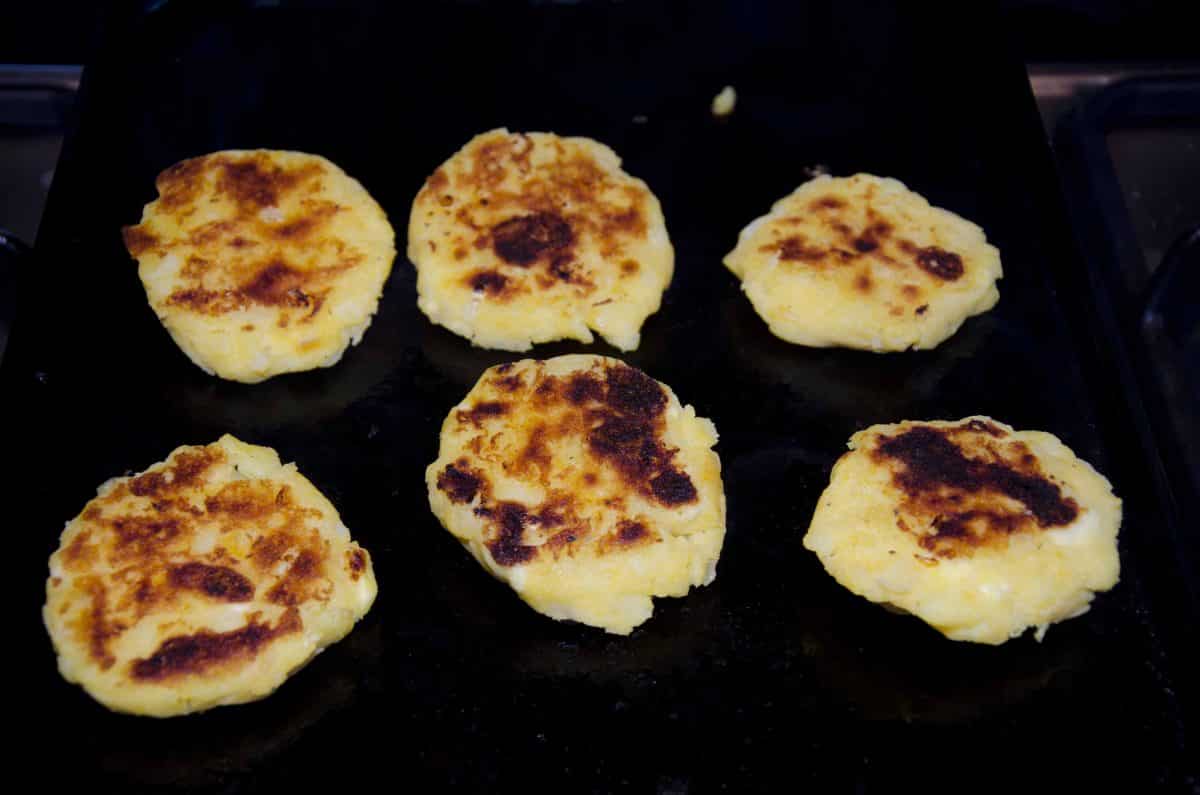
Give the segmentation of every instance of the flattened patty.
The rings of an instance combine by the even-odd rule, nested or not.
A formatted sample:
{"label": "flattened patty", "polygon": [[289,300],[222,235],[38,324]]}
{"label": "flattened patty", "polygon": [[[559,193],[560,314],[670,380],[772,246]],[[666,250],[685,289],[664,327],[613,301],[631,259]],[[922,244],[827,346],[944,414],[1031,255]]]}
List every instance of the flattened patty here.
{"label": "flattened patty", "polygon": [[1039,639],[1051,623],[1086,613],[1095,592],[1107,590],[1117,582],[1120,567],[1116,543],[1122,508],[1108,481],[1048,433],[1017,430],[982,415],[955,422],[908,422],[870,427],[851,438],[849,451],[835,466],[804,541],[839,583],[872,601],[892,604],[920,617],[952,639],[999,644],[1036,626]]}
{"label": "flattened patty", "polygon": [[110,480],[64,530],[58,550],[51,556],[44,619],[54,645],[62,675],[113,710],[156,716],[172,716],[265,697],[318,651],[343,637],[368,610],[377,591],[369,554],[351,540],[334,507],[292,465],[282,466],[274,450],[242,443],[228,434],[212,445],[177,448],[168,459],[138,475]]}
{"label": "flattened patty", "polygon": [[383,212],[360,184],[324,158],[304,153],[258,150],[220,152],[183,161],[163,171],[155,182],[160,196],[145,207],[141,223],[123,230],[126,247],[139,264],[139,273],[152,307],[181,349],[202,369],[228,379],[252,383],[282,373],[333,365],[349,345],[358,343],[369,324],[395,255],[393,232]]}
{"label": "flattened patty", "polygon": [[658,308],[673,271],[673,253],[659,204],[644,182],[623,172],[617,155],[608,147],[586,138],[563,138],[547,133],[514,134],[500,128],[475,137],[429,177],[414,201],[409,226],[408,256],[418,270],[419,307],[431,320],[484,347],[521,351],[536,343],[565,338],[591,342],[593,330],[622,351],[637,348],[641,323]]}
{"label": "flattened patty", "polygon": [[1000,298],[995,282],[1003,275],[998,250],[987,243],[982,228],[952,213],[934,206],[895,180],[860,174],[846,178],[816,177],[773,205],[771,212],[748,225],[724,263],[742,282],[742,289],[775,335],[792,343],[818,347],[835,346],[882,351],[933,348],[952,335],[967,317],[989,310]]}
{"label": "flattened patty", "polygon": [[724,535],[724,500],[713,424],[682,405],[668,387],[613,358],[573,355],[543,361],[525,360],[489,369],[443,424],[439,457],[426,471],[431,507],[441,521],[493,575],[506,582],[536,610],[557,619],[572,619],[624,635],[651,616],[653,596],[682,596],[693,586],[712,582]]}

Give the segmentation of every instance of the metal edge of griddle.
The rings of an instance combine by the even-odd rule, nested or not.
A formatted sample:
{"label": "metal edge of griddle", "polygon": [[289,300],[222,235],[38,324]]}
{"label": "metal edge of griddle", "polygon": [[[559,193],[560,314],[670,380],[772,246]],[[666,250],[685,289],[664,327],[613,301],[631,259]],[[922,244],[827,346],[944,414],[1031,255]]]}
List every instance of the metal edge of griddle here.
{"label": "metal edge of griddle", "polygon": [[[1160,419],[1165,408],[1157,391],[1146,387],[1153,382],[1145,347],[1137,331],[1142,303],[1125,278],[1129,267],[1144,267],[1141,250],[1124,204],[1105,138],[1109,123],[1116,118],[1130,119],[1132,95],[1141,87],[1151,85],[1161,91],[1181,78],[1139,77],[1109,85],[1066,115],[1056,131],[1055,144],[1063,201],[1070,218],[1077,249],[1083,254],[1075,272],[1061,274],[1063,289],[1077,289],[1084,284],[1089,300],[1084,311],[1092,339],[1085,351],[1096,360],[1098,373],[1113,372],[1120,388],[1096,395],[1109,420],[1127,419],[1141,454],[1138,461],[1119,463],[1146,492],[1130,496],[1157,507],[1163,526],[1154,528],[1155,538],[1139,539],[1141,551],[1154,554],[1154,562],[1170,571],[1171,577],[1155,577],[1147,582],[1154,618],[1169,616],[1171,621],[1154,623],[1155,636],[1163,645],[1178,691],[1183,748],[1195,749],[1196,722],[1200,713],[1200,684],[1193,675],[1198,666],[1196,619],[1200,617],[1199,544],[1185,520],[1180,501],[1187,499],[1171,469],[1178,466],[1180,451],[1164,437]],[[1194,790],[1200,770],[1182,771]],[[1163,548],[1155,549],[1154,541],[1164,541]],[[1109,435],[1121,433],[1114,427]]]}

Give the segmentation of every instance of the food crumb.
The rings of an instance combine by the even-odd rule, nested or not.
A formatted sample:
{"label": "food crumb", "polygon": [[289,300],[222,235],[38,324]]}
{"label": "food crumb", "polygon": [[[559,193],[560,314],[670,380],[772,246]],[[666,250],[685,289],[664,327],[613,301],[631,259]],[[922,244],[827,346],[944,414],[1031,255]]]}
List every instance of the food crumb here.
{"label": "food crumb", "polygon": [[731,86],[725,86],[714,98],[712,102],[711,111],[714,116],[723,117],[730,115],[734,111],[737,99],[736,90]]}

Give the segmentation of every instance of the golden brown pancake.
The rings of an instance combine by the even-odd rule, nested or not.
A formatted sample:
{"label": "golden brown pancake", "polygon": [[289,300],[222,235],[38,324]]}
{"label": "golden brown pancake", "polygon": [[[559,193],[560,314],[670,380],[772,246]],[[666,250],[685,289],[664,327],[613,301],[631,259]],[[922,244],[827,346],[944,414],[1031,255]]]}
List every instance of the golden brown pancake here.
{"label": "golden brown pancake", "polygon": [[673,251],[658,202],[645,183],[621,171],[619,157],[608,147],[587,138],[566,138],[544,133],[520,134],[501,129],[478,135],[432,174],[415,198],[409,225],[408,256],[418,270],[419,308],[433,321],[483,347],[522,351],[534,344],[563,338],[592,342],[592,330],[623,351],[637,348],[642,322],[657,309],[673,272]]}
{"label": "golden brown pancake", "polygon": [[847,452],[835,466],[804,541],[839,583],[865,598],[913,613],[952,639],[999,644],[1035,626],[1039,640],[1050,624],[1085,613],[1095,593],[1112,588],[1119,576],[1117,536],[1121,520],[1121,501],[1113,495],[1109,482],[1049,433],[1016,430],[987,417],[977,416],[954,422],[908,422],[874,426],[852,436]]}
{"label": "golden brown pancake", "polygon": [[257,150],[220,152],[183,161],[161,172],[156,183],[160,196],[145,207],[141,223],[124,229],[125,246],[139,262],[139,274],[153,309],[184,353],[205,371],[232,380],[254,383],[278,374],[334,365],[350,345],[358,343],[369,324],[395,255],[393,232],[382,210],[361,185],[324,157],[294,152]]}
{"label": "golden brown pancake", "polygon": [[527,360],[490,368],[443,424],[439,457],[425,472],[432,511],[488,571],[511,586],[535,610],[556,619],[570,619],[626,635],[652,613],[652,596],[684,596],[690,587],[712,582],[724,535],[725,507],[714,425],[680,402],[669,388],[617,359],[572,354],[543,361]]}
{"label": "golden brown pancake", "polygon": [[334,507],[291,464],[283,466],[273,449],[245,444],[228,435],[211,445],[177,448],[168,459],[138,475],[110,480],[63,532],[59,549],[51,556],[44,619],[54,645],[61,674],[113,710],[162,717],[264,698],[320,650],[344,637],[370,607],[377,591],[370,556],[351,540]]}

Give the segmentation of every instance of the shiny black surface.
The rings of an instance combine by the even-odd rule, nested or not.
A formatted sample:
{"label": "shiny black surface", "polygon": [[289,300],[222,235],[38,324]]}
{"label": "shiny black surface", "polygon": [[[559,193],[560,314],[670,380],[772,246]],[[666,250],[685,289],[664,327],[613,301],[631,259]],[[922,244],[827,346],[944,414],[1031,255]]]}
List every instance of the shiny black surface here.
{"label": "shiny black surface", "polygon": [[[0,383],[8,443],[11,618],[30,761],[54,783],[129,790],[250,792],[302,787],[565,791],[894,791],[912,786],[974,790],[1125,785],[1137,791],[1191,789],[1189,659],[1179,656],[1195,616],[1182,601],[1155,500],[1140,479],[1146,466],[1112,394],[1034,110],[1021,67],[987,38],[951,34],[988,25],[975,8],[963,19],[849,2],[832,8],[551,5],[508,11],[469,4],[357,14],[342,10],[162,11],[85,73],[79,132],[69,141],[52,191]],[[402,254],[409,204],[428,173],[476,132],[498,126],[592,136],[613,146],[661,198],[677,256],[675,280],[628,361],[663,381],[717,424],[730,514],[717,581],[681,600],[659,600],[654,617],[627,639],[544,619],[486,576],[428,512],[422,470],[436,455],[438,424],[485,367],[513,357],[479,349],[428,323],[415,307],[415,275]],[[209,442],[225,431],[278,449],[327,494],[375,561],[381,596],[360,626],[263,702],[165,722],[111,715],[59,679],[37,612],[56,535],[106,478],[159,460],[178,444]],[[951,643],[913,619],[893,616],[839,588],[799,540],[849,434],[871,423],[975,414],[1053,432],[1110,477],[1126,502],[1122,582],[1084,617],[996,648]],[[118,233],[153,196],[153,175],[178,159],[223,148],[258,146],[320,152],[360,179],[390,214],[401,252],[372,328],[336,368],[244,387],[207,378],[175,348],[147,305]],[[790,346],[771,337],[720,263],[742,226],[820,167],[894,175],[933,201],[980,223],[1005,256],[1001,303],[933,352],[886,356]],[[712,119],[708,102],[725,83],[738,87],[738,109],[729,120]],[[555,344],[535,349],[540,356],[608,347]]]}

